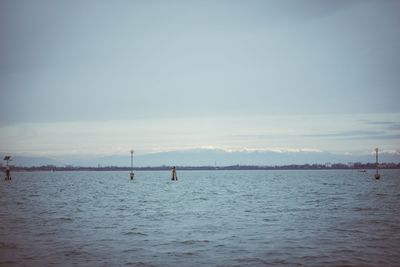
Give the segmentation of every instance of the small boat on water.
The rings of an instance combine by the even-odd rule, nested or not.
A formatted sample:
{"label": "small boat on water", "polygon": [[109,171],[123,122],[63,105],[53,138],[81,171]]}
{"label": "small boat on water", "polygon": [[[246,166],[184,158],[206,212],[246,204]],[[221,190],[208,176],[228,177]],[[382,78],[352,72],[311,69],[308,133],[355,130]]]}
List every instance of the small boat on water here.
{"label": "small boat on water", "polygon": [[363,170],[359,170],[359,172],[363,172],[364,173],[368,171],[364,169]]}

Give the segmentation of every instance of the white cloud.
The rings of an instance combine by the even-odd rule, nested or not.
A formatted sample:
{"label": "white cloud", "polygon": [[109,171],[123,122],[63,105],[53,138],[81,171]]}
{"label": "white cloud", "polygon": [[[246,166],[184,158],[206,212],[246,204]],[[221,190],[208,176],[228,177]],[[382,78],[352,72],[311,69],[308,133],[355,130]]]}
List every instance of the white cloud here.
{"label": "white cloud", "polygon": [[400,130],[386,130],[384,125],[366,124],[363,120],[372,117],[376,120],[399,122],[399,114],[380,114],[376,115],[362,114],[351,115],[275,116],[209,117],[199,117],[189,120],[182,118],[175,118],[154,120],[122,120],[95,122],[34,123],[11,125],[0,127],[0,144],[3,152],[39,154],[44,155],[77,154],[96,154],[100,155],[123,154],[132,148],[139,154],[198,148],[203,149],[221,149],[225,151],[261,151],[286,152],[315,152],[326,151],[340,153],[346,151],[351,152],[360,151],[369,152],[375,147],[379,147],[384,151],[395,151],[399,149],[399,140],[393,139],[372,140],[348,138],[344,136],[329,135],[329,138],[318,138],[318,135],[335,132],[368,131],[384,131],[390,133],[396,133]]}

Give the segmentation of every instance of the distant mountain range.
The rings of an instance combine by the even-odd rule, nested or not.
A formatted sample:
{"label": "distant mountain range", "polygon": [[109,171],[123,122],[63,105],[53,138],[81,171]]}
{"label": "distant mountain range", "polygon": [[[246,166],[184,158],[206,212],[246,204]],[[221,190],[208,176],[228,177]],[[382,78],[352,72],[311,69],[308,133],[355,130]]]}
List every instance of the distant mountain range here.
{"label": "distant mountain range", "polygon": [[[375,154],[337,154],[326,152],[303,151],[295,152],[254,151],[243,151],[229,152],[219,149],[195,149],[191,150],[187,150],[153,153],[134,156],[134,165],[140,167],[165,165],[170,166],[174,165],[179,166],[226,166],[238,164],[243,165],[250,165],[269,166],[295,164],[315,164],[360,162],[362,163],[375,162]],[[106,166],[117,166],[119,167],[130,166],[130,153],[124,155],[113,155],[107,156],[85,155],[71,155],[48,157],[29,156],[19,155],[11,155],[13,160],[9,163],[16,166],[27,166],[25,167],[47,165],[64,166],[68,165],[89,167]],[[400,163],[400,153],[385,153],[383,152],[379,154],[379,162],[387,162]],[[4,158],[4,153],[0,153],[1,157]]]}

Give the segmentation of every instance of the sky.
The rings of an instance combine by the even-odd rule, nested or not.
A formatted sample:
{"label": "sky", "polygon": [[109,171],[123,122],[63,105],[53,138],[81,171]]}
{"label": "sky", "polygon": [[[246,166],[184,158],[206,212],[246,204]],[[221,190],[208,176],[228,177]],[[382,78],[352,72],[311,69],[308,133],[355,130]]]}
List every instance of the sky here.
{"label": "sky", "polygon": [[29,155],[60,155],[81,154],[108,155],[128,153],[132,147],[138,154],[204,148],[231,151],[323,151],[335,153],[370,153],[376,146],[389,153],[400,153],[400,15],[400,1],[324,1],[320,0],[280,1],[29,1],[12,1],[2,0],[0,7],[0,152]]}

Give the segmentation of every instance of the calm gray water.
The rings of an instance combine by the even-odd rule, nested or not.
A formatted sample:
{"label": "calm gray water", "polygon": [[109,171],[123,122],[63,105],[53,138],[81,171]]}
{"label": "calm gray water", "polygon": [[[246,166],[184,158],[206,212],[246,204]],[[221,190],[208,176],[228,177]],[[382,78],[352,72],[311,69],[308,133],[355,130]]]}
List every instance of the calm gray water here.
{"label": "calm gray water", "polygon": [[169,181],[170,172],[137,172],[135,181],[130,181],[127,172],[25,172],[13,173],[13,181],[0,180],[0,266],[39,266],[54,265],[105,266],[123,265],[134,266],[264,266],[268,265],[285,266],[400,266],[400,170],[382,171],[382,180],[373,180],[373,172],[361,173],[354,170],[336,171],[178,171],[179,182]]}

